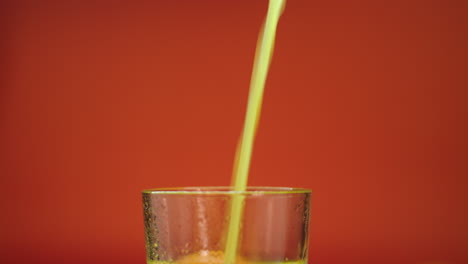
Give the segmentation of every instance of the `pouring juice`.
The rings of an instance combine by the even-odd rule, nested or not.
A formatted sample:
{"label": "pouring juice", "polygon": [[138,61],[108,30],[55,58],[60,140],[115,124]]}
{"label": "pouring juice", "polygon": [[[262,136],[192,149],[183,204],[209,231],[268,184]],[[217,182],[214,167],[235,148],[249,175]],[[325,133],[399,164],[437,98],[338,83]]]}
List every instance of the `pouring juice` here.
{"label": "pouring juice", "polygon": [[[307,258],[310,191],[305,189],[283,188],[247,188],[248,174],[257,125],[259,120],[265,83],[273,51],[277,24],[285,6],[285,0],[269,0],[268,12],[258,38],[251,80],[245,122],[237,148],[231,189],[218,189],[213,187],[147,190],[143,192],[147,257],[147,264],[303,264]],[[238,242],[243,239],[242,249]]]}

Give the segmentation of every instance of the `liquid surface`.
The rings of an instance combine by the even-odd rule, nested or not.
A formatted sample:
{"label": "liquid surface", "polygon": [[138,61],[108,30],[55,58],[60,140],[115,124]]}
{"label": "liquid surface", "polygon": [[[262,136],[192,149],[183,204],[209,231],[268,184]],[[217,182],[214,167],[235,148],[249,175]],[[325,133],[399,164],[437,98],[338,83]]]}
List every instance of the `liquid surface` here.
{"label": "liquid surface", "polygon": [[[201,251],[201,252],[185,256],[176,261],[157,261],[147,260],[147,264],[225,264],[225,254],[221,251]],[[250,261],[245,259],[241,257],[237,257],[235,263],[238,264],[306,264],[306,262],[301,260],[295,261],[286,260],[282,261]]]}

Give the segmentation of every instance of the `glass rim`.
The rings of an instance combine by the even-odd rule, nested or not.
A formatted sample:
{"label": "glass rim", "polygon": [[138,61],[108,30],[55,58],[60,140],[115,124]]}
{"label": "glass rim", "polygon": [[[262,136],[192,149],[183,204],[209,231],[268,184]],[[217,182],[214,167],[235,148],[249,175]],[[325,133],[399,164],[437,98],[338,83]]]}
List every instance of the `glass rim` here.
{"label": "glass rim", "polygon": [[245,191],[238,191],[234,190],[232,186],[201,186],[197,187],[178,187],[158,188],[146,189],[142,191],[142,194],[160,194],[183,195],[196,195],[203,194],[208,195],[212,194],[219,195],[230,195],[234,194],[255,195],[287,194],[309,194],[313,192],[310,189],[293,187],[281,187],[259,186],[248,186]]}

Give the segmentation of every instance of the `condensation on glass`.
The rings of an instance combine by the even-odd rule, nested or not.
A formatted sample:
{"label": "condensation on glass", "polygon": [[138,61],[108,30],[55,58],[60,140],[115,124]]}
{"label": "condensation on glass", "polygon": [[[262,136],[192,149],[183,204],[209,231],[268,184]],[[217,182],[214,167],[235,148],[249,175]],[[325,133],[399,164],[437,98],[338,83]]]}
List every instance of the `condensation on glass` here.
{"label": "condensation on glass", "polygon": [[244,203],[244,208],[237,255],[244,263],[286,262],[307,263],[308,241],[311,191],[305,189],[270,187],[252,187],[244,192],[234,192],[228,187],[192,187],[175,189],[156,189],[143,191],[143,202],[147,258],[148,263],[165,262],[176,262],[184,257],[195,254],[202,255],[222,255],[224,250],[230,210],[230,201],[234,195],[242,195]]}

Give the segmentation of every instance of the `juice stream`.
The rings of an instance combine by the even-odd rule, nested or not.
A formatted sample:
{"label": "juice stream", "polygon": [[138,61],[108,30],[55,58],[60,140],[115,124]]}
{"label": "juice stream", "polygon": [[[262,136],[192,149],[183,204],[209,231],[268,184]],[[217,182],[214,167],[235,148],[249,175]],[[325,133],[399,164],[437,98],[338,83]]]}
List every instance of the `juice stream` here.
{"label": "juice stream", "polygon": [[[246,190],[248,176],[254,140],[261,109],[264,87],[273,51],[276,29],[278,22],[285,5],[285,0],[270,0],[266,18],[258,39],[251,80],[250,85],[250,89],[246,114],[243,131],[237,149],[233,175],[233,184],[235,192],[240,192]],[[230,220],[228,229],[225,253],[225,264],[234,264],[236,261],[236,257],[243,207],[243,201],[244,197],[241,195],[233,195],[230,213]]]}
{"label": "juice stream", "polygon": [[[243,130],[237,148],[232,178],[233,187],[236,192],[241,192],[246,190],[249,169],[256,130],[261,110],[264,87],[273,51],[276,29],[278,22],[285,5],[286,0],[269,0],[268,12],[266,18],[259,35],[252,73],[246,115]],[[230,218],[225,251],[203,251],[198,253],[185,256],[175,262],[169,261],[159,261],[147,260],[147,264],[257,264],[304,264],[303,261],[256,262],[249,261],[237,256],[237,251],[243,208],[243,195],[233,195],[230,212]]]}

